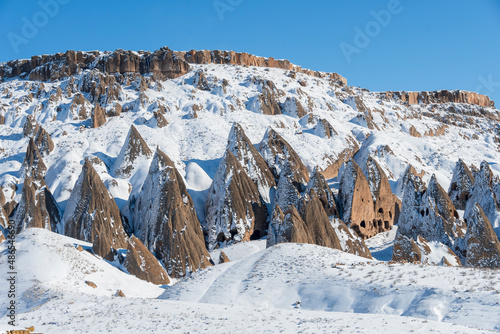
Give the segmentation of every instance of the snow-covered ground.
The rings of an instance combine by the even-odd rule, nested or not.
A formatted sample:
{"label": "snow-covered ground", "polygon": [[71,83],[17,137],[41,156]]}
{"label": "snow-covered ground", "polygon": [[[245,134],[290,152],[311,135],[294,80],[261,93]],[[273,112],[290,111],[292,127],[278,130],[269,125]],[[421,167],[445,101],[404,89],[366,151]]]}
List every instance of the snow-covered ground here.
{"label": "snow-covered ground", "polygon": [[[500,272],[495,270],[388,263],[365,259],[333,249],[303,244],[282,244],[265,249],[265,239],[237,244],[222,249],[232,261],[198,272],[169,286],[160,287],[140,280],[123,272],[86,251],[79,251],[76,245],[90,246],[80,241],[39,229],[29,229],[19,234],[17,264],[18,322],[20,326],[35,326],[36,330],[45,333],[66,333],[70,331],[78,333],[120,333],[141,331],[233,333],[237,332],[300,332],[309,333],[354,332],[361,333],[386,332],[413,332],[474,333],[500,329]],[[0,329],[8,329],[4,302],[7,289],[5,243],[0,248],[0,291],[2,295]],[[122,290],[126,297],[114,297],[117,290]],[[96,289],[86,285],[86,280],[95,283]],[[379,248],[383,248],[384,242],[380,236]]]}

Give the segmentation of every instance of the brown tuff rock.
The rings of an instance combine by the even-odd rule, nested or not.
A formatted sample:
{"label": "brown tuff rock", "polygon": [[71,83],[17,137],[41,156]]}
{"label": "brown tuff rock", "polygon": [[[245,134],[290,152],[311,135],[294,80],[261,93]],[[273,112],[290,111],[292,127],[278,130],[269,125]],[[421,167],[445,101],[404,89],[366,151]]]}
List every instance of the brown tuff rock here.
{"label": "brown tuff rock", "polygon": [[158,128],[162,128],[168,125],[169,124],[167,120],[166,119],[163,114],[158,111],[155,111],[153,114],[156,121],[156,125]]}
{"label": "brown tuff rock", "polygon": [[54,144],[50,136],[44,128],[40,126],[34,137],[35,144],[42,156],[46,156],[51,152],[52,152],[54,148]]}
{"label": "brown tuff rock", "polygon": [[399,217],[401,202],[392,192],[388,179],[385,173],[376,161],[370,155],[366,162],[367,179],[371,190],[374,201],[374,212],[375,210],[374,224],[378,230],[378,232],[382,232],[390,230],[397,221]]}
{"label": "brown tuff rock", "polygon": [[169,284],[170,282],[168,275],[165,269],[158,260],[143,244],[139,239],[133,236],[128,240],[127,255],[124,264],[125,269],[131,274],[141,279],[158,285]]}
{"label": "brown tuff rock", "polygon": [[219,260],[219,264],[223,263],[227,263],[231,261],[230,260],[227,256],[222,250],[220,253]]}
{"label": "brown tuff rock", "polygon": [[466,259],[465,263],[467,266],[496,268],[500,267],[500,243],[489,220],[479,205],[476,203],[467,218],[468,227],[465,238],[467,252],[466,253]]}
{"label": "brown tuff rock", "polygon": [[267,115],[278,115],[282,113],[280,104],[278,99],[279,95],[283,93],[278,90],[277,89],[272,81],[267,80],[263,84],[262,88],[262,92],[259,96],[260,107],[262,114]]}
{"label": "brown tuff rock", "polygon": [[318,167],[316,167],[313,172],[309,182],[306,189],[306,192],[310,192],[311,189],[314,189],[320,200],[328,216],[334,215],[339,217],[339,211],[336,204],[336,199],[324,177],[320,172]]}
{"label": "brown tuff rock", "polygon": [[6,198],[2,187],[0,185],[0,206],[3,206],[6,202]]}
{"label": "brown tuff rock", "polygon": [[35,180],[41,180],[45,175],[47,168],[38,149],[35,144],[34,138],[30,138],[28,146],[21,170],[24,177],[29,177]]}
{"label": "brown tuff rock", "polygon": [[414,240],[398,233],[393,247],[392,261],[401,262],[420,262],[422,258],[422,254],[420,249]]}
{"label": "brown tuff rock", "polygon": [[98,105],[100,104],[96,104],[92,112],[92,114],[91,123],[93,128],[97,128],[105,124],[106,122],[106,118],[105,111]]}
{"label": "brown tuff rock", "polygon": [[290,114],[295,117],[302,118],[303,116],[307,115],[307,113],[302,105],[298,99],[294,97],[287,97],[283,105],[283,111]]}
{"label": "brown tuff rock", "polygon": [[23,136],[26,137],[31,137],[35,135],[39,129],[39,125],[34,116],[30,115],[29,114],[26,118],[23,128]]}
{"label": "brown tuff rock", "polygon": [[314,189],[311,189],[308,200],[306,202],[302,202],[300,210],[301,216],[309,232],[309,234],[314,244],[331,248],[342,250],[339,238],[336,233],[334,228],[333,228],[320,200]]}
{"label": "brown tuff rock", "polygon": [[8,217],[10,217],[16,208],[18,204],[15,200],[12,200],[3,205],[3,209],[4,209],[7,216]]}
{"label": "brown tuff rock", "polygon": [[65,235],[81,240],[93,243],[93,249],[94,253],[109,260],[113,260],[116,250],[127,247],[126,239],[126,235],[123,229],[120,212],[113,198],[94,169],[89,159],[85,159],[82,171],[73,189],[64,214],[64,231]]}
{"label": "brown tuff rock", "polygon": [[314,244],[314,241],[310,235],[307,227],[294,205],[289,205],[285,213],[283,213],[279,205],[275,204],[274,211],[271,220],[268,233],[268,238],[266,243],[266,247],[270,247],[276,244],[283,243],[303,243]]}
{"label": "brown tuff rock", "polygon": [[16,232],[19,233],[25,229],[35,227],[40,228],[44,228],[57,233],[58,231],[58,226],[61,220],[60,211],[55,200],[43,179],[35,180],[29,177],[25,178],[22,190],[22,196],[20,201],[16,208],[13,218],[16,225]]}
{"label": "brown tuff rock", "polygon": [[235,157],[245,170],[245,171],[257,186],[260,194],[265,202],[270,203],[270,197],[269,190],[276,185],[275,179],[267,164],[261,155],[244,132],[243,128],[238,123],[234,123],[229,135],[227,148]]}
{"label": "brown tuff rock", "polygon": [[412,125],[409,130],[409,134],[414,137],[422,137],[422,136],[413,125]]}
{"label": "brown tuff rock", "polygon": [[134,223],[135,233],[154,255],[162,261],[171,277],[182,277],[191,272],[211,265],[210,257],[206,248],[201,227],[197,217],[192,199],[188,192],[183,180],[170,158],[157,148],[152,161],[148,174],[136,201],[134,215]]}
{"label": "brown tuff rock", "polygon": [[444,90],[438,91],[404,92],[406,91],[398,92],[391,92],[381,93],[390,98],[399,98],[404,103],[413,104],[450,103],[464,103],[473,104],[486,107],[494,107],[494,102],[484,95],[472,92],[457,90],[452,91]]}
{"label": "brown tuff rock", "polygon": [[344,139],[345,148],[336,156],[336,158],[333,163],[329,164],[323,171],[324,177],[328,179],[333,178],[338,176],[338,172],[342,165],[351,159],[359,150],[359,146],[356,140],[353,136],[349,135]]}
{"label": "brown tuff rock", "polygon": [[281,172],[287,168],[289,168],[295,182],[305,184],[309,183],[309,174],[305,166],[296,152],[284,138],[271,128],[269,128],[266,133],[263,140],[259,145],[259,149],[264,159],[270,167],[271,171],[277,180],[280,176]]}
{"label": "brown tuff rock", "polygon": [[322,137],[330,138],[338,135],[338,133],[329,122],[325,119],[320,119],[314,129],[316,134]]}
{"label": "brown tuff rock", "polygon": [[90,117],[90,110],[87,110],[87,109],[86,105],[90,105],[89,101],[80,93],[79,93],[74,96],[71,106],[70,104],[70,111],[73,116],[74,119],[84,120]]}
{"label": "brown tuff rock", "polygon": [[113,167],[114,172],[117,176],[122,177],[129,177],[131,176],[135,166],[139,159],[146,160],[150,158],[153,154],[145,141],[142,137],[139,132],[133,124],[129,131],[125,141]]}
{"label": "brown tuff rock", "polygon": [[374,203],[368,182],[360,167],[356,163],[352,158],[347,163],[340,182],[339,200],[340,200],[343,213],[343,221],[350,224],[349,226],[361,237],[365,239],[373,236],[378,233],[378,226],[373,222],[375,217],[374,207]]}
{"label": "brown tuff rock", "polygon": [[97,288],[97,286],[94,282],[90,281],[85,281],[85,283],[89,286],[93,288]]}
{"label": "brown tuff rock", "polygon": [[116,297],[125,297],[125,294],[121,291],[123,290],[117,290],[115,294]]}
{"label": "brown tuff rock", "polygon": [[206,205],[207,211],[205,231],[207,238],[207,243],[210,250],[214,248],[219,242],[238,241],[247,241],[255,238],[259,238],[265,234],[267,217],[267,210],[265,206],[261,201],[260,195],[257,187],[233,154],[228,149],[225,155],[221,161],[208,194]]}

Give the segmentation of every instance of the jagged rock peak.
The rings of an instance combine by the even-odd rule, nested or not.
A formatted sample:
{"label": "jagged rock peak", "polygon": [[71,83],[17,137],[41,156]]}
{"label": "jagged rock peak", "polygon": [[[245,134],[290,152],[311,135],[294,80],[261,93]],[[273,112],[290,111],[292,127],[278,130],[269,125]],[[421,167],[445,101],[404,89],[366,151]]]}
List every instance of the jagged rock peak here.
{"label": "jagged rock peak", "polygon": [[155,256],[164,264],[168,274],[172,277],[178,278],[211,265],[211,260],[205,245],[203,234],[200,223],[197,217],[192,199],[181,176],[168,156],[157,148],[151,162],[148,174],[135,203],[133,219],[134,233]]}
{"label": "jagged rock peak", "polygon": [[500,243],[497,236],[494,231],[489,220],[479,205],[475,204],[472,209],[468,212],[466,217],[468,225],[468,227],[465,238],[466,242],[466,261],[464,265],[478,267],[487,267],[496,268],[500,267]]}
{"label": "jagged rock peak", "polygon": [[287,97],[285,101],[282,106],[282,110],[284,114],[290,115],[293,117],[301,118],[306,115],[307,115],[307,113],[302,105],[298,99],[294,97]]}
{"label": "jagged rock peak", "polygon": [[299,192],[297,188],[293,183],[290,177],[285,177],[287,176],[282,175],[279,180],[277,186],[274,199],[274,204],[279,206],[283,208],[287,208],[291,205],[292,206],[298,206],[299,202],[302,197]]}
{"label": "jagged rock peak", "polygon": [[56,233],[60,232],[61,214],[60,210],[52,194],[45,183],[44,179],[32,179],[31,177],[27,176],[24,180],[21,199],[15,210],[13,217],[16,227],[16,232],[19,233],[25,229],[34,227],[47,229]]}
{"label": "jagged rock peak", "polygon": [[256,184],[260,194],[265,202],[270,203],[270,188],[277,186],[273,175],[264,159],[251,142],[244,132],[243,128],[238,123],[234,123],[229,134],[227,148],[235,157],[242,166],[247,174],[253,181]]}
{"label": "jagged rock peak", "polygon": [[165,269],[158,260],[144,245],[136,236],[130,236],[132,237],[128,240],[127,253],[124,264],[124,268],[131,274],[139,278],[155,284],[161,285],[170,283],[169,277]]}
{"label": "jagged rock peak", "polygon": [[447,246],[437,242],[430,242],[421,236],[419,235],[415,240],[406,236],[401,234],[397,234],[394,244],[392,257],[392,261],[416,263],[423,263],[436,265],[461,266],[462,263],[457,255]]}
{"label": "jagged rock peak", "polygon": [[266,247],[270,247],[276,244],[283,243],[304,243],[313,244],[314,241],[309,234],[308,229],[303,221],[294,205],[289,205],[285,213],[283,213],[279,205],[275,205],[274,210],[269,227],[268,238],[266,243]]}
{"label": "jagged rock peak", "polygon": [[315,167],[312,174],[309,182],[306,188],[306,193],[310,193],[313,188],[324,207],[325,211],[329,216],[333,215],[335,216],[339,216],[339,211],[337,208],[337,200],[334,195],[324,177],[319,170],[319,167]]}
{"label": "jagged rock peak", "polygon": [[283,169],[285,169],[287,164],[291,169],[294,182],[300,183],[306,185],[309,180],[309,175],[307,169],[296,152],[284,138],[271,128],[269,128],[259,146],[259,149],[268,166],[270,166],[271,171],[276,179],[278,179]]}
{"label": "jagged rock peak", "polygon": [[46,130],[42,127],[40,126],[37,131],[34,138],[35,144],[39,151],[42,156],[46,156],[51,152],[52,152],[54,148],[54,144],[50,136]]}
{"label": "jagged rock peak", "polygon": [[125,141],[113,167],[115,175],[125,178],[130,177],[134,171],[141,163],[145,163],[153,154],[147,144],[133,124],[132,124]]}
{"label": "jagged rock peak", "polygon": [[94,253],[109,260],[113,260],[117,250],[123,248],[127,248],[126,237],[122,223],[120,212],[113,198],[104,185],[89,159],[85,159],[82,171],[72,191],[63,217],[64,225],[64,234],[77,239],[93,243],[93,249]]}
{"label": "jagged rock peak", "polygon": [[369,155],[366,161],[366,175],[374,202],[374,210],[375,214],[374,223],[379,232],[389,231],[397,221],[399,217],[401,202],[392,192],[389,181],[385,173],[376,160]]}
{"label": "jagged rock peak", "polygon": [[471,171],[461,158],[459,159],[456,164],[454,169],[452,178],[448,193],[449,196],[456,208],[460,210],[465,210],[467,202],[471,194],[475,179]]}
{"label": "jagged rock peak", "polygon": [[494,191],[492,190],[499,186],[495,184],[499,181],[494,176],[487,162],[483,161],[480,166],[479,171],[475,174],[473,187],[468,201],[467,202],[464,216],[467,217],[472,209],[473,209],[476,203],[480,206],[484,213],[488,218],[491,224],[496,231],[500,234],[500,210],[497,204],[499,202]]}
{"label": "jagged rock peak", "polygon": [[314,130],[315,134],[321,137],[331,138],[331,137],[339,135],[338,134],[338,133],[329,122],[325,119],[320,119],[314,128]]}
{"label": "jagged rock peak", "polygon": [[23,128],[23,136],[26,137],[33,137],[38,131],[40,126],[33,115],[27,115],[25,121]]}
{"label": "jagged rock peak", "polygon": [[340,182],[339,200],[342,208],[342,220],[347,223],[361,238],[369,238],[378,233],[378,228],[374,222],[375,215],[374,210],[374,203],[368,182],[361,169],[352,158],[345,164],[345,169],[342,175]]}
{"label": "jagged rock peak", "polygon": [[96,104],[92,112],[91,120],[91,124],[93,128],[97,128],[105,124],[106,122],[106,118],[105,111],[98,105],[100,104]]}
{"label": "jagged rock peak", "polygon": [[36,147],[34,139],[30,138],[25,157],[21,170],[21,177],[29,177],[35,180],[42,180],[45,175],[47,168],[37,147]]}
{"label": "jagged rock peak", "polygon": [[261,201],[258,189],[234,155],[228,149],[225,155],[221,161],[208,193],[207,202],[206,206],[207,210],[205,229],[208,247],[211,250],[220,243],[234,241],[246,241],[259,238],[265,234],[267,217],[267,211],[265,206]]}

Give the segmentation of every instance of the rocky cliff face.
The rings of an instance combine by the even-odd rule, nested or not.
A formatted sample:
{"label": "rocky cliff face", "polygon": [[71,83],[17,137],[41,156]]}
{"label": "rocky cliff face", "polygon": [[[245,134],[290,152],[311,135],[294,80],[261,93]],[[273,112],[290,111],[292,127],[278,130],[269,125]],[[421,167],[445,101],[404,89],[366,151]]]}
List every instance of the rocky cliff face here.
{"label": "rocky cliff face", "polygon": [[279,205],[275,205],[274,210],[269,227],[268,238],[266,244],[267,248],[276,244],[283,243],[303,243],[314,244],[315,240],[313,240],[305,223],[302,219],[295,206],[291,205],[288,206],[285,212],[282,211]]}
{"label": "rocky cliff face", "polygon": [[192,200],[181,177],[170,158],[157,148],[152,161],[148,174],[136,201],[134,215],[134,233],[155,256],[162,261],[170,276],[177,278],[211,265],[210,257],[206,249],[202,230],[196,214]]}
{"label": "rocky cliff face", "polygon": [[473,104],[486,107],[494,107],[494,102],[484,95],[473,92],[457,90],[441,90],[437,91],[406,92],[406,91],[381,93],[387,98],[395,98],[399,99],[404,103],[413,104],[452,103],[464,103]]}
{"label": "rocky cliff face", "polygon": [[232,240],[237,241],[247,241],[251,239],[259,238],[264,235],[267,228],[267,211],[265,206],[261,201],[258,189],[234,155],[228,150],[219,165],[218,169],[208,193],[206,208],[207,209],[206,224],[204,228],[210,251],[220,243],[225,243]]}
{"label": "rocky cliff face", "polygon": [[319,171],[316,167],[313,172],[309,182],[306,188],[306,192],[309,193],[313,189],[318,196],[328,216],[339,216],[339,211],[337,207],[337,200],[334,195],[324,177]]}
{"label": "rocky cliff face", "polygon": [[113,260],[117,250],[123,248],[127,248],[126,239],[126,235],[123,228],[120,212],[113,198],[102,182],[99,176],[93,167],[89,159],[86,159],[83,166],[81,173],[72,191],[63,217],[64,225],[64,234],[77,239],[93,243],[93,249],[94,253],[109,260]]}
{"label": "rocky cliff face", "polygon": [[275,179],[268,166],[260,154],[245,134],[243,129],[239,124],[234,123],[229,135],[227,148],[235,157],[244,169],[247,174],[257,186],[260,194],[265,202],[270,203],[270,189],[276,186]]}
{"label": "rocky cliff face", "polygon": [[143,244],[139,239],[133,236],[128,240],[127,253],[123,266],[129,273],[139,278],[155,284],[161,285],[170,283],[170,280],[165,269],[158,260]]}

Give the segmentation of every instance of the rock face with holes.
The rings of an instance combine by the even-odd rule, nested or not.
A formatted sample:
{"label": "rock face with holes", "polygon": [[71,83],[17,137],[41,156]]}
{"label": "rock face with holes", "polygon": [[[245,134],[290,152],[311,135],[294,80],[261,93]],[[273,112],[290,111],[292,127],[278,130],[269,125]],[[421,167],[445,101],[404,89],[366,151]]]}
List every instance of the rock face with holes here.
{"label": "rock face with holes", "polygon": [[113,167],[114,172],[117,176],[125,178],[130,177],[135,169],[140,165],[148,162],[148,161],[153,155],[147,144],[140,134],[136,127],[132,125],[120,152]]}
{"label": "rock face with holes", "polygon": [[309,179],[309,175],[307,169],[296,152],[295,151],[286,140],[275,131],[273,129],[269,128],[259,146],[259,150],[270,169],[276,179],[278,179],[283,170],[291,170],[293,181],[304,185],[308,183]]}
{"label": "rock face with holes", "polygon": [[239,124],[234,123],[229,135],[227,149],[232,153],[248,175],[256,185],[261,196],[266,203],[270,203],[270,190],[277,185],[276,184],[274,177],[265,161],[246,135],[245,134],[243,129]]}
{"label": "rock face with holes", "polygon": [[461,210],[465,210],[467,202],[471,194],[474,183],[474,177],[468,166],[464,162],[462,159],[459,159],[453,171],[453,174],[450,186],[448,192],[450,198],[457,209]]}
{"label": "rock face with holes", "polygon": [[318,168],[315,168],[312,174],[309,182],[307,186],[306,191],[308,193],[312,190],[314,190],[318,196],[328,216],[339,216],[339,211],[337,207],[337,200],[331,190],[323,175],[319,172]]}
{"label": "rock face with holes", "polygon": [[85,159],[82,171],[72,191],[63,217],[64,225],[64,234],[77,239],[93,243],[93,248],[94,253],[109,260],[113,260],[117,250],[123,248],[127,248],[126,235],[123,229],[120,212],[113,198],[94,169],[89,159]]}
{"label": "rock face with holes", "polygon": [[143,244],[137,237],[133,236],[128,240],[127,255],[123,266],[129,273],[139,278],[155,284],[161,285],[170,283],[170,280],[165,269],[158,260]]}
{"label": "rock face with holes", "polygon": [[[406,174],[406,181],[402,205],[402,209],[398,225],[397,238],[398,242],[403,243],[410,239],[419,244],[436,243],[435,247],[449,249],[450,254],[454,252],[459,258],[464,258],[463,247],[464,233],[466,226],[459,218],[458,214],[451,200],[444,189],[438,184],[435,175],[432,176],[427,189],[421,178],[411,172]],[[398,253],[396,246],[393,253],[393,260],[404,260],[401,253]],[[430,257],[431,248],[427,246],[425,256]],[[413,249],[414,246],[400,246],[401,249]],[[420,238],[426,242],[419,242]],[[448,262],[454,262],[450,259],[447,259]]]}
{"label": "rock face with holes", "polygon": [[465,237],[466,251],[466,259],[465,263],[467,266],[496,268],[500,267],[500,243],[497,236],[494,231],[489,220],[479,205],[475,204],[466,214],[466,217],[468,224],[467,232]]}
{"label": "rock face with holes", "polygon": [[310,236],[309,231],[294,205],[289,205],[284,213],[279,205],[275,205],[269,228],[267,243],[267,247],[270,247],[276,244],[283,243],[306,243],[313,244],[315,240]]}
{"label": "rock face with holes", "polygon": [[378,227],[374,222],[375,216],[374,207],[374,203],[368,182],[360,167],[356,163],[352,158],[347,163],[340,182],[339,200],[342,208],[342,220],[348,223],[351,228],[362,238],[370,238],[378,233]]}
{"label": "rock face with holes", "polygon": [[220,163],[208,193],[206,205],[207,212],[206,219],[206,223],[204,227],[207,243],[210,250],[214,249],[218,244],[234,241],[246,241],[263,236],[267,228],[267,211],[265,206],[261,199],[257,187],[233,154],[228,149]]}
{"label": "rock face with holes", "polygon": [[375,214],[374,219],[374,223],[379,233],[390,230],[394,224],[396,224],[398,220],[401,206],[401,201],[392,192],[387,176],[376,160],[369,156],[366,161],[366,175],[372,195],[374,203],[374,210]]}
{"label": "rock face with holes", "polygon": [[200,223],[197,217],[192,199],[181,176],[168,156],[157,148],[151,163],[148,174],[135,203],[134,219],[134,233],[155,256],[164,263],[169,276],[178,278],[211,265],[211,260],[206,248]]}

